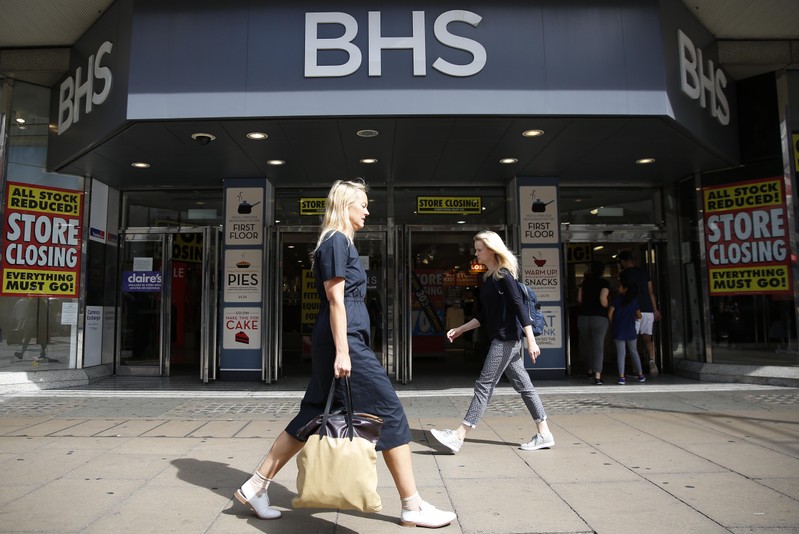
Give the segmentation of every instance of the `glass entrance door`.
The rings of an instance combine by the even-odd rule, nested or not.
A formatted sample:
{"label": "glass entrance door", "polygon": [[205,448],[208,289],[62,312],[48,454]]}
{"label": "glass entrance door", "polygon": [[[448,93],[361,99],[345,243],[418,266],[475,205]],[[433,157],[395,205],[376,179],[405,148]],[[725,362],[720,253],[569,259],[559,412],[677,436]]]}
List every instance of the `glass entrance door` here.
{"label": "glass entrance door", "polygon": [[[436,227],[407,226],[398,230],[397,244],[400,270],[398,295],[403,295],[398,314],[398,359],[397,380],[405,384],[416,377],[448,379],[454,377],[477,377],[488,346],[481,329],[472,330],[451,344],[446,338],[446,331],[462,324],[472,318],[477,309],[477,299],[483,278],[473,264],[474,256],[473,237],[485,227],[452,226]],[[506,238],[504,227],[489,228]]]}
{"label": "glass entrance door", "polygon": [[216,377],[217,345],[217,282],[219,247],[219,227],[147,228],[128,229],[124,234],[121,258],[120,308],[118,328],[117,375],[170,376],[178,375],[198,376],[204,383]]}
{"label": "glass entrance door", "polygon": [[[277,234],[277,260],[273,309],[278,310],[273,362],[269,367],[275,371],[271,378],[304,381],[311,375],[311,333],[317,317],[320,305],[312,270],[311,257],[318,238],[318,227],[300,227],[287,229],[279,228]],[[389,372],[393,364],[389,348],[389,334],[387,327],[391,305],[386,272],[386,254],[387,248],[385,231],[357,232],[355,242],[367,276],[367,291],[366,302],[371,321],[371,346],[377,356]]]}
{"label": "glass entrance door", "polygon": [[122,375],[144,375],[159,376],[165,373],[168,347],[164,343],[169,331],[169,306],[164,305],[164,295],[169,295],[169,282],[165,274],[169,271],[169,261],[164,262],[164,251],[168,250],[167,233],[125,233],[121,258],[120,309],[117,332],[118,338],[118,357],[116,373]]}
{"label": "glass entrance door", "polygon": [[[569,347],[567,364],[574,375],[581,375],[592,366],[583,355],[585,351],[581,350],[578,323],[579,305],[577,301],[578,289],[584,278],[586,272],[590,272],[592,262],[600,262],[604,268],[602,276],[610,284],[610,298],[616,294],[620,272],[617,256],[622,251],[630,251],[636,264],[645,270],[653,284],[656,300],[663,317],[655,326],[652,338],[654,343],[657,366],[661,370],[670,367],[671,345],[672,336],[680,336],[679,329],[669,328],[668,305],[668,287],[662,275],[661,263],[664,250],[657,229],[649,226],[606,227],[598,228],[575,225],[564,232],[566,264],[566,299],[568,314]],[[605,340],[603,366],[607,376],[613,376],[617,368],[615,348],[610,331]],[[638,351],[645,370],[650,356],[639,338]],[[625,369],[632,369],[629,362]]]}

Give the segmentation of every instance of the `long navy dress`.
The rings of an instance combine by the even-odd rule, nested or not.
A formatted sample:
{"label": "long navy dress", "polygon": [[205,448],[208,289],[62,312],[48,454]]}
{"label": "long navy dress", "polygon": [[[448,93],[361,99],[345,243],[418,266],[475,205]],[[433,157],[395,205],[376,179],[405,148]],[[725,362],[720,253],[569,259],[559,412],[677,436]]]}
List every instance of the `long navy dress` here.
{"label": "long navy dress", "polygon": [[[341,232],[333,232],[317,249],[314,260],[314,274],[317,292],[322,303],[312,334],[312,375],[301,404],[299,413],[286,427],[287,432],[296,437],[299,429],[309,421],[324,411],[328,391],[334,376],[335,347],[330,324],[330,308],[323,282],[340,276],[345,279],[344,298],[347,320],[347,336],[352,367],[350,381],[352,390],[354,411],[370,413],[381,417],[384,421],[380,439],[376,446],[376,450],[386,450],[411,442],[411,433],[404,410],[386,373],[370,346],[370,320],[365,301],[367,284],[365,272],[361,264],[357,250]],[[337,403],[341,406],[341,398],[337,391]]]}

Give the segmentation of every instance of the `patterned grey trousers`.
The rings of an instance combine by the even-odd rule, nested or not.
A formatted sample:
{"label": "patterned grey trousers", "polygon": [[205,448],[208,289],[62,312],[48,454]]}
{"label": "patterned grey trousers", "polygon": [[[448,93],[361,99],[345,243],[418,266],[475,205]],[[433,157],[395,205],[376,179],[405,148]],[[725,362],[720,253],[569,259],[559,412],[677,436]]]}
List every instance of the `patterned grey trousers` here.
{"label": "patterned grey trousers", "polygon": [[475,428],[485,411],[495,388],[504,371],[516,392],[520,393],[528,410],[536,422],[541,422],[547,418],[541,401],[523,364],[521,349],[522,341],[509,341],[493,340],[490,345],[488,353],[480,375],[475,383],[473,398],[464,418],[464,424]]}

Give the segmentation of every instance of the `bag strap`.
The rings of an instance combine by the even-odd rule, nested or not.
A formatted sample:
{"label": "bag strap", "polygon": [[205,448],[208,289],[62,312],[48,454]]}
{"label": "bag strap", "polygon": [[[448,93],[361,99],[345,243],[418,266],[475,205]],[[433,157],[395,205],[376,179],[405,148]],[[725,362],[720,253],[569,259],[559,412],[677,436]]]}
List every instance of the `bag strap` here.
{"label": "bag strap", "polygon": [[[347,437],[352,441],[354,434],[351,385],[348,377],[344,377],[345,387],[345,419],[347,427]],[[338,379],[334,377],[330,387],[321,424],[317,433],[323,436],[329,417],[331,414],[332,403]]]}

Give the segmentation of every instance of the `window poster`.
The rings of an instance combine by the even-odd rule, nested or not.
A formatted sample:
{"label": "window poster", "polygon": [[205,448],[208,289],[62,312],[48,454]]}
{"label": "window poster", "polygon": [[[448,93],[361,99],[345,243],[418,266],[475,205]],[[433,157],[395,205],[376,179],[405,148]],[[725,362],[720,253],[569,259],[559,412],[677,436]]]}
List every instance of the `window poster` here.
{"label": "window poster", "polygon": [[7,182],[2,258],[0,262],[0,295],[12,296],[78,298],[79,292],[84,196],[84,192],[12,182]]}
{"label": "window poster", "polygon": [[790,253],[787,212],[784,194],[784,182],[782,176],[758,180],[703,188],[705,246],[708,270],[709,292],[711,296],[750,294],[791,294]]}

